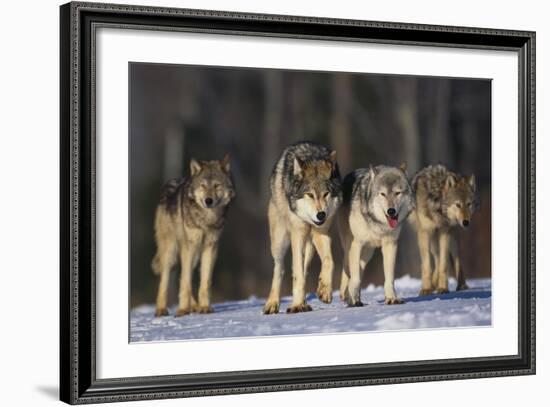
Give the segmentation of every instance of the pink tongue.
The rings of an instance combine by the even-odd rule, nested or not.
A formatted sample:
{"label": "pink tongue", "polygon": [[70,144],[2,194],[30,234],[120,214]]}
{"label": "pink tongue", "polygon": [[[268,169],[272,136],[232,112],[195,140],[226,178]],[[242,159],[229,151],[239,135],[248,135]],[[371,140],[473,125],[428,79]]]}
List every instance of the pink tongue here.
{"label": "pink tongue", "polygon": [[398,222],[398,218],[394,218],[388,217],[388,221],[389,225],[391,228],[395,228],[397,226]]}

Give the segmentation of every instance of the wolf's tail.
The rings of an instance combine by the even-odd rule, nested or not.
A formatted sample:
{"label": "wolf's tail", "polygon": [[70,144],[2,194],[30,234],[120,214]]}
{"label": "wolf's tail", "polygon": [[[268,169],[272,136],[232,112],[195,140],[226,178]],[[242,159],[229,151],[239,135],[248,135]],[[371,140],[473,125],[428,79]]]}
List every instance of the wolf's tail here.
{"label": "wolf's tail", "polygon": [[154,275],[160,275],[161,270],[160,269],[160,262],[159,257],[157,252],[154,257],[151,263],[152,270]]}

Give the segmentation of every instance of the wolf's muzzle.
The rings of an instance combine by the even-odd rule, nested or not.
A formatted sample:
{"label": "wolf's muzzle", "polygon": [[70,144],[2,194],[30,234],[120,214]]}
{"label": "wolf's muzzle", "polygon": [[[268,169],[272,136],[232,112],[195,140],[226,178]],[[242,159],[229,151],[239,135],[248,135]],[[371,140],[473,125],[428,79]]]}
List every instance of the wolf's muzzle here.
{"label": "wolf's muzzle", "polygon": [[322,211],[321,211],[316,214],[316,216],[317,220],[313,220],[316,226],[320,226],[323,225],[326,219],[326,212]]}

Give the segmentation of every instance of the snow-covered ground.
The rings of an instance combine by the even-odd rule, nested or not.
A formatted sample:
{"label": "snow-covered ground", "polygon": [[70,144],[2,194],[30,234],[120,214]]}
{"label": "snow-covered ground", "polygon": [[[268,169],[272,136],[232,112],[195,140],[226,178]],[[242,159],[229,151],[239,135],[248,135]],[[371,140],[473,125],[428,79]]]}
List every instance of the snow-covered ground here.
{"label": "snow-covered ground", "polygon": [[130,336],[131,342],[260,336],[390,330],[429,328],[480,326],[491,324],[491,279],[468,279],[469,290],[458,292],[453,291],[457,283],[451,280],[449,294],[417,297],[420,287],[420,280],[405,275],[395,281],[396,291],[406,302],[401,305],[384,305],[383,287],[370,285],[362,291],[361,299],[365,306],[357,308],[349,308],[341,301],[335,291],[333,304],[325,304],[319,301],[313,293],[306,299],[313,308],[312,312],[286,315],[285,311],[290,302],[291,297],[283,297],[281,303],[281,313],[274,315],[263,315],[262,310],[265,300],[254,297],[241,301],[236,301],[214,304],[214,314],[192,314],[178,318],[174,318],[175,306],[170,309],[170,316],[154,318],[154,305],[145,305],[132,309],[130,317]]}

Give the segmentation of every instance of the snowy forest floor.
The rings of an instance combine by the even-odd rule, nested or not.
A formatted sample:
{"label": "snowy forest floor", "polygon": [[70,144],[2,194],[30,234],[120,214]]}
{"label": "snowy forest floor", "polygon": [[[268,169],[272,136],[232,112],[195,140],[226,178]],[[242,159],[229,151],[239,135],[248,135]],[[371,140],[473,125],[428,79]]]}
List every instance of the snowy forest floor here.
{"label": "snowy forest floor", "polygon": [[385,305],[383,287],[370,285],[362,290],[361,298],[365,306],[356,308],[347,307],[339,298],[335,290],[332,304],[325,304],[319,301],[314,294],[309,294],[307,300],[314,310],[310,312],[295,314],[285,314],[286,309],[290,303],[291,297],[282,297],[280,311],[278,315],[263,315],[262,310],[265,300],[254,297],[240,301],[230,301],[213,305],[214,314],[193,314],[175,319],[176,306],[170,307],[170,316],[154,318],[155,305],[143,305],[130,310],[130,342],[261,336],[288,335],[324,333],[378,331],[431,328],[483,326],[491,324],[491,279],[471,279],[467,281],[470,289],[455,293],[456,281],[451,280],[449,286],[451,292],[447,294],[418,297],[421,281],[407,275],[395,280],[396,294],[406,301],[401,305]]}

